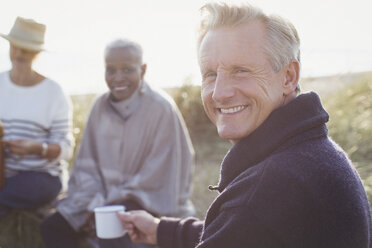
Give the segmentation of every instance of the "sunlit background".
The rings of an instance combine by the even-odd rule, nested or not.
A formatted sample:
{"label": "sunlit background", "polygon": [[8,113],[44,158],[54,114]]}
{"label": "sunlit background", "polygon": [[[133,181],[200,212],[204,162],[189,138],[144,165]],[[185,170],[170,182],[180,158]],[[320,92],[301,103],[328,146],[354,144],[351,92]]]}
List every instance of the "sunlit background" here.
{"label": "sunlit background", "polygon": [[[3,2],[0,11],[0,32],[8,34],[17,16],[34,19],[47,25],[46,42],[47,52],[42,53],[36,62],[35,67],[38,71],[60,83],[68,94],[100,93],[106,90],[104,81],[103,50],[106,44],[113,39],[124,37],[137,41],[144,47],[144,61],[148,64],[146,79],[150,84],[160,87],[177,87],[187,80],[195,84],[200,83],[200,79],[196,56],[196,36],[199,17],[199,9],[205,1],[187,0],[71,0],[56,1],[49,0],[8,0]],[[372,0],[314,0],[310,1],[298,0],[255,0],[249,2],[262,8],[266,13],[277,13],[291,20],[298,29],[302,42],[302,77],[309,77],[372,70]],[[0,71],[8,70],[10,66],[8,55],[8,41],[0,39]]]}

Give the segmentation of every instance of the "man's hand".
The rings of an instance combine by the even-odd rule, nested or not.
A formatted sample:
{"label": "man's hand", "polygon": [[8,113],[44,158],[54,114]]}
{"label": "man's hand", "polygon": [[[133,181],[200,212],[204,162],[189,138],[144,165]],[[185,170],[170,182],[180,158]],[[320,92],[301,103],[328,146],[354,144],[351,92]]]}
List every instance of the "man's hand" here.
{"label": "man's hand", "polygon": [[132,241],[135,242],[146,243],[152,245],[157,245],[157,230],[160,219],[154,217],[145,211],[141,210],[137,210],[135,211],[126,212],[122,213],[118,213],[118,216],[122,222],[124,227],[128,232],[128,234]]}

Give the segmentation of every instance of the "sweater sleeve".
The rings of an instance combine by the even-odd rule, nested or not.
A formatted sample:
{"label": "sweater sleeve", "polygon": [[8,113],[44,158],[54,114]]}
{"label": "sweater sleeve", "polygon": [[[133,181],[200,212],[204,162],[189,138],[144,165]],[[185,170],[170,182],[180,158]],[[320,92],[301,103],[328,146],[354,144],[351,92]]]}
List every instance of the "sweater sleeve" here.
{"label": "sweater sleeve", "polygon": [[55,160],[57,161],[62,159],[67,160],[71,158],[74,141],[72,133],[72,105],[70,99],[65,95],[63,91],[58,88],[59,91],[55,98],[56,103],[53,112],[52,121],[49,135],[48,139],[48,143],[55,144],[59,145],[61,150],[60,154]]}
{"label": "sweater sleeve", "polygon": [[194,248],[199,242],[203,227],[204,222],[192,217],[184,219],[172,218],[167,217],[163,217],[160,221],[157,234],[157,238],[159,247],[164,248]]}

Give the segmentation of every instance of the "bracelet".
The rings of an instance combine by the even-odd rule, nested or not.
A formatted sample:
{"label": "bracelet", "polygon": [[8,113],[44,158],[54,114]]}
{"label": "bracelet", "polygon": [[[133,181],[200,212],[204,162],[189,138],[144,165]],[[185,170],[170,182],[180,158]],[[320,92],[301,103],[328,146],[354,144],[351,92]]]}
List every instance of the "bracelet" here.
{"label": "bracelet", "polygon": [[47,155],[48,149],[48,145],[45,141],[44,143],[43,141],[42,146],[41,156],[44,157]]}

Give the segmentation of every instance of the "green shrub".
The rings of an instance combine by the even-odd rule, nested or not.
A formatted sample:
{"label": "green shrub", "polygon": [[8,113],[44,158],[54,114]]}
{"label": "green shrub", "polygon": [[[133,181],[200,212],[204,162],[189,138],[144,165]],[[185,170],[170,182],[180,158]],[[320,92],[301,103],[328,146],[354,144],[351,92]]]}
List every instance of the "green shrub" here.
{"label": "green shrub", "polygon": [[368,77],[362,77],[356,80],[357,81],[342,90],[324,98],[325,108],[330,113],[329,134],[347,153],[355,165],[361,177],[371,204],[372,196],[372,76]]}
{"label": "green shrub", "polygon": [[73,105],[73,134],[75,141],[75,145],[73,155],[69,162],[70,167],[70,169],[72,165],[74,160],[75,160],[76,154],[79,148],[80,143],[86,122],[91,108],[93,103],[97,96],[98,95],[92,94],[88,94],[86,95],[72,95],[71,98]]}
{"label": "green shrub", "polygon": [[[7,216],[0,216],[0,248],[45,248],[40,233],[40,225],[45,215],[37,211],[27,210],[15,210],[10,212]],[[88,242],[84,240],[79,240],[79,248],[93,248]]]}
{"label": "green shrub", "polygon": [[372,161],[372,77],[358,79],[357,82],[352,84],[343,90],[331,95],[325,97],[324,102],[326,110],[330,113],[329,130],[330,135],[348,154],[352,160],[357,162],[366,161]]}
{"label": "green shrub", "polygon": [[215,134],[215,128],[211,122],[208,118],[204,111],[201,98],[201,87],[193,85],[189,83],[185,83],[182,87],[173,89],[170,93],[177,105],[185,121],[188,128],[193,139],[194,140],[202,134],[206,132],[210,133],[211,130]]}
{"label": "green shrub", "polygon": [[39,232],[39,227],[41,220],[41,216],[35,212],[31,211],[14,211],[4,217],[0,217],[0,247],[5,248],[31,248],[35,247],[42,248],[44,247]]}

